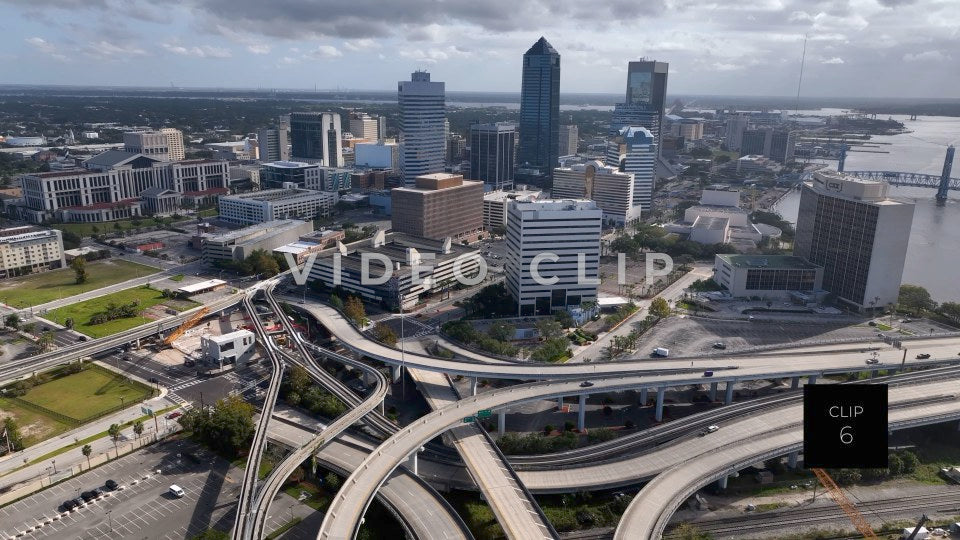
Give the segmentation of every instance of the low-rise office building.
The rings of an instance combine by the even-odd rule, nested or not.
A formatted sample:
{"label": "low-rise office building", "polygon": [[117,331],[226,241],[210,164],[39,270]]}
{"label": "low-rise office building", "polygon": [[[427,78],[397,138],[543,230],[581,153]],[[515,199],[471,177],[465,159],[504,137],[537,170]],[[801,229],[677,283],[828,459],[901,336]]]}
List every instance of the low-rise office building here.
{"label": "low-rise office building", "polygon": [[[470,278],[477,274],[481,260],[478,250],[452,242],[450,238],[436,240],[399,233],[390,233],[344,246],[343,252],[336,248],[325,250],[315,261],[308,280],[319,280],[328,288],[339,287],[368,301],[395,309],[399,303],[405,308],[411,308],[419,302],[422,295],[439,291],[456,283],[458,274]],[[389,262],[391,277],[383,283],[373,283],[386,271],[382,258]],[[368,258],[369,276],[374,280],[364,280],[363,275],[364,257]],[[413,278],[416,265],[418,279]]]}
{"label": "low-rise office building", "polygon": [[204,361],[222,364],[233,364],[252,355],[255,350],[256,342],[254,333],[245,329],[241,329],[226,334],[201,336],[201,349]]}
{"label": "low-rise office building", "polygon": [[308,234],[313,231],[313,222],[297,220],[277,220],[266,222],[236,230],[215,234],[204,234],[200,236],[200,241],[203,261],[209,263],[220,261],[241,261],[247,258],[253,251],[258,250],[272,251],[276,248],[298,240],[301,235]]}
{"label": "low-rise office building", "polygon": [[219,201],[219,215],[222,220],[239,224],[254,224],[272,220],[293,218],[310,219],[329,216],[338,200],[338,194],[334,192],[317,191],[297,188],[291,183],[283,188],[258,191],[241,194],[220,196]]}
{"label": "low-rise office building", "polygon": [[309,163],[297,161],[278,161],[261,164],[259,177],[261,189],[271,189],[280,188],[287,184],[292,183],[301,188],[308,189],[312,186],[317,186],[322,184],[320,165],[316,163]]}
{"label": "low-rise office building", "polygon": [[554,169],[552,198],[589,199],[595,201],[603,212],[604,222],[618,227],[638,221],[641,214],[641,206],[634,201],[635,178],[633,173],[620,172],[616,166],[607,166],[598,160]]}
{"label": "low-rise office building", "polygon": [[65,267],[65,260],[61,231],[54,229],[41,229],[30,226],[23,226],[0,230],[0,277],[9,277],[27,274],[35,272]]}
{"label": "low-rise office building", "polygon": [[436,173],[416,177],[414,186],[393,189],[391,193],[392,203],[392,229],[396,232],[406,233],[414,236],[435,239],[450,237],[456,241],[463,240],[473,241],[482,230],[483,182],[463,180],[463,176],[445,173]]}
{"label": "low-rise office building", "polygon": [[745,298],[758,297],[764,300],[823,296],[823,267],[811,263],[800,257],[784,255],[757,255],[719,254],[715,256],[714,280],[728,291],[732,296]]}
{"label": "low-rise office building", "polygon": [[510,191],[502,190],[497,190],[488,192],[484,194],[483,203],[483,226],[485,230],[490,231],[497,229],[505,229],[507,220],[507,206],[510,201],[531,201],[539,199],[542,194],[542,191],[534,190],[519,189]]}

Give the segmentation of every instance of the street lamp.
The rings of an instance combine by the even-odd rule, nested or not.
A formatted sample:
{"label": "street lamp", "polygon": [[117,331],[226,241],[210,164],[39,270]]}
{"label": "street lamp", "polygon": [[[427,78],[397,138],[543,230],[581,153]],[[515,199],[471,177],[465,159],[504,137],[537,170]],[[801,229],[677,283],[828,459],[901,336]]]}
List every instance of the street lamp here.
{"label": "street lamp", "polygon": [[105,512],[108,518],[109,527],[109,531],[112,532],[113,531],[112,526],[112,518],[111,516],[112,510],[108,510]]}

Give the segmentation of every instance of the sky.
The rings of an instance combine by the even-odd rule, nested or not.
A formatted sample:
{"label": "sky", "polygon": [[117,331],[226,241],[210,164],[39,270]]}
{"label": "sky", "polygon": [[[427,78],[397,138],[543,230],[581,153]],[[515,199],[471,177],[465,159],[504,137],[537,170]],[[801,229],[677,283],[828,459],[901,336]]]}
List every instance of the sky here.
{"label": "sky", "polygon": [[416,69],[426,69],[449,90],[519,92],[522,54],[542,35],[561,53],[561,93],[619,93],[625,90],[627,61],[647,58],[670,63],[668,93],[678,94],[795,96],[805,38],[807,42],[802,95],[810,97],[960,97],[960,0],[483,0],[0,0],[0,83],[192,87],[391,90]]}

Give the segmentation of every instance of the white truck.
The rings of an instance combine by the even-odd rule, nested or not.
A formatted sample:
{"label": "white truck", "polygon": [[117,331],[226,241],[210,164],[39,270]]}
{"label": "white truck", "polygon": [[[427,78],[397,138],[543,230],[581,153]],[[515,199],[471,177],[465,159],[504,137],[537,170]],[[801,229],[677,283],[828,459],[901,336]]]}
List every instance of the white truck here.
{"label": "white truck", "polygon": [[654,356],[663,357],[668,357],[669,355],[669,349],[661,347],[656,347],[658,348],[653,349],[653,354]]}

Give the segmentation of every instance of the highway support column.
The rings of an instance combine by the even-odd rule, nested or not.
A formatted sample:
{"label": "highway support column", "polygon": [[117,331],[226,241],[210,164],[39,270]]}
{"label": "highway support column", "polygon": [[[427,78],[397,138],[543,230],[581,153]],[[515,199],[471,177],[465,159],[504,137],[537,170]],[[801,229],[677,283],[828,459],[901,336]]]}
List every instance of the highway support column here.
{"label": "highway support column", "polygon": [[726,386],[725,399],[724,404],[727,405],[731,404],[733,401],[734,380],[729,380],[731,381],[727,381]]}
{"label": "highway support column", "polygon": [[647,388],[643,388],[641,389],[640,390],[640,399],[641,407],[645,407],[647,406],[648,396],[648,390]]}
{"label": "highway support column", "polygon": [[716,401],[716,399],[718,388],[719,383],[717,382],[712,382],[710,385],[709,400],[712,402]]}
{"label": "highway support column", "polygon": [[799,451],[795,451],[788,454],[788,467],[792,469],[796,469],[798,464],[798,457]]}
{"label": "highway support column", "polygon": [[401,370],[400,366],[391,366],[390,369],[392,382],[395,383],[399,382],[401,374]]}
{"label": "highway support column", "polygon": [[588,396],[586,394],[582,394],[577,397],[579,398],[578,405],[578,422],[577,427],[578,431],[583,432],[585,429],[585,420],[586,404],[586,400]]}
{"label": "highway support column", "polygon": [[719,489],[727,489],[728,483],[728,477],[729,476],[725,475],[717,481]]}
{"label": "highway support column", "polygon": [[663,418],[663,407],[664,401],[665,387],[659,387],[657,390],[657,396],[655,414],[655,419],[657,422],[661,422]]}
{"label": "highway support column", "polygon": [[817,378],[818,380],[818,375],[810,375],[808,378],[808,383],[806,384],[816,384]]}
{"label": "highway support column", "polygon": [[502,437],[505,433],[505,410],[501,409],[498,413],[498,434]]}
{"label": "highway support column", "polygon": [[796,377],[792,377],[791,384],[791,389],[798,389],[799,387],[800,381],[800,377],[798,376],[794,376]]}
{"label": "highway support column", "polygon": [[471,396],[477,396],[478,378],[476,377],[470,377]]}
{"label": "highway support column", "polygon": [[557,400],[557,409],[562,412],[563,408],[563,397],[558,395]]}
{"label": "highway support column", "polygon": [[408,458],[408,462],[407,467],[411,470],[414,475],[418,475],[418,450],[414,450]]}

